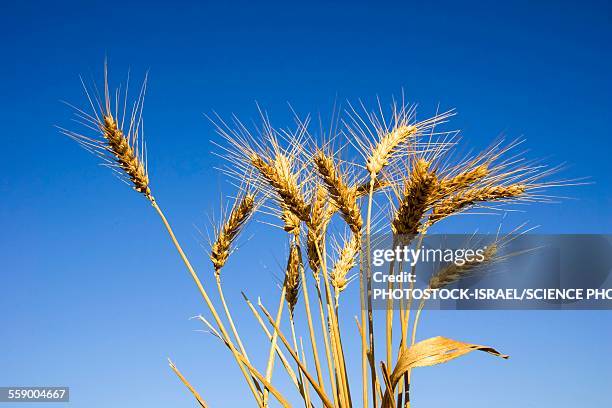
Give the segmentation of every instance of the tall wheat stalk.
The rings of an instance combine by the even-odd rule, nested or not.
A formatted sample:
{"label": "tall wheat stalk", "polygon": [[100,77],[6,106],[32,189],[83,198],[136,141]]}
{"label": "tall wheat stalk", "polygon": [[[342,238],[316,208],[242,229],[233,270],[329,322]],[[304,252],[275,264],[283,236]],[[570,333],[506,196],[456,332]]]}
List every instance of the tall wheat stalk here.
{"label": "tall wheat stalk", "polygon": [[[77,118],[91,131],[89,135],[64,129],[60,130],[103,160],[105,164],[149,201],[161,220],[206,305],[212,320],[200,315],[201,322],[229,349],[257,406],[266,407],[271,404],[270,395],[283,407],[293,406],[290,400],[301,400],[305,407],[345,408],[355,405],[379,407],[410,407],[410,370],[422,366],[442,363],[476,350],[507,358],[492,348],[435,336],[418,342],[415,336],[424,305],[421,301],[411,320],[411,299],[394,310],[390,304],[384,314],[384,339],[377,340],[375,326],[377,314],[373,311],[371,253],[373,233],[393,233],[393,244],[408,244],[418,237],[419,244],[428,230],[447,218],[489,203],[547,201],[549,197],[539,193],[553,184],[544,180],[558,169],[524,163],[508,152],[516,146],[496,144],[477,156],[453,162],[448,154],[456,144],[455,132],[439,132],[436,127],[449,119],[451,111],[419,122],[415,118],[415,108],[394,102],[390,116],[349,108],[340,127],[325,144],[310,133],[308,121],[298,121],[295,129],[275,130],[266,119],[257,134],[236,120],[230,124],[216,117],[217,130],[226,142],[219,145],[229,165],[226,174],[241,181],[236,200],[216,229],[210,252],[211,272],[222,308],[220,313],[181,246],[153,193],[149,178],[142,128],[142,113],[145,85],[128,109],[127,92],[110,94],[106,69],[103,96],[83,85],[92,111],[75,109]],[[243,293],[246,304],[261,328],[269,347],[255,353],[269,352],[265,367],[256,368],[248,356],[249,339],[241,338],[231,304],[226,301],[222,280],[236,240],[255,212],[277,220],[276,225],[286,232],[289,251],[276,313],[269,312],[260,301],[256,307]],[[354,331],[341,325],[340,313],[341,297],[350,295],[351,271],[359,264],[361,314],[356,318],[358,338],[361,344],[360,380],[349,375],[356,358],[346,355],[344,342]],[[430,289],[441,288],[462,278],[478,265],[469,264],[442,269],[430,279]],[[276,388],[273,375],[277,357],[296,391]],[[203,408],[209,406],[172,361],[169,365]],[[344,137],[361,155],[342,160],[348,148],[334,149],[332,145]],[[298,327],[303,326],[308,337],[305,348]],[[384,203],[391,209],[391,216],[384,223]],[[305,319],[294,312],[301,301]],[[384,361],[377,362],[377,348],[383,349]],[[496,245],[487,254],[487,262],[495,257]],[[354,391],[361,384],[360,402],[356,402]],[[288,321],[291,331],[289,336],[280,328]],[[392,328],[396,317],[400,323],[399,333]],[[391,263],[390,272],[404,267]],[[407,337],[412,320],[412,336]]]}

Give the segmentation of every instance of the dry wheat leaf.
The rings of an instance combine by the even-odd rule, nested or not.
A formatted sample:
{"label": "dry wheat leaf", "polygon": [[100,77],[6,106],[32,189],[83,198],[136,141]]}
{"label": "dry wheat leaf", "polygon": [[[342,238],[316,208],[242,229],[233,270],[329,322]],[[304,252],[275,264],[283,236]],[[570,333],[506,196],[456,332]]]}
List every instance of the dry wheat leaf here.
{"label": "dry wheat leaf", "polygon": [[418,342],[408,348],[404,348],[401,353],[397,363],[391,375],[392,384],[395,386],[402,376],[410,369],[417,367],[429,366],[444,363],[476,350],[482,351],[505,359],[509,358],[509,355],[504,355],[493,348],[486,346],[478,345],[462,342],[439,336]]}

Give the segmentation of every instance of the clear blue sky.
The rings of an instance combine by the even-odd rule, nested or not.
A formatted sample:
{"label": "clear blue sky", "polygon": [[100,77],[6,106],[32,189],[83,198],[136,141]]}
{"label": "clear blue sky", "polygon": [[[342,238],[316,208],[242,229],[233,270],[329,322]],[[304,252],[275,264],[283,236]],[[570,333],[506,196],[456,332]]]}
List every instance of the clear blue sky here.
{"label": "clear blue sky", "polygon": [[[4,4],[1,17],[0,116],[2,120],[0,182],[0,385],[70,385],[73,408],[193,406],[192,399],[165,364],[170,356],[214,406],[237,407],[248,392],[227,379],[240,375],[226,350],[188,318],[206,310],[149,205],[96,164],[94,159],[57,133],[52,125],[69,123],[70,112],[59,100],[83,102],[78,75],[100,75],[103,58],[109,56],[112,72],[122,76],[130,66],[134,77],[150,68],[150,85],[145,111],[151,176],[158,200],[163,204],[186,248],[210,285],[210,269],[194,226],[206,226],[208,212],[217,208],[223,180],[212,167],[219,164],[209,140],[217,138],[202,113],[237,114],[247,120],[256,116],[254,101],[260,102],[280,125],[289,122],[288,101],[300,112],[327,111],[336,100],[395,95],[402,90],[428,114],[439,106],[459,110],[452,127],[462,129],[467,145],[481,148],[500,133],[526,137],[533,156],[570,164],[566,176],[591,176],[595,184],[562,192],[576,199],[552,206],[533,205],[523,217],[547,232],[612,232],[611,195],[612,30],[610,5],[603,1],[382,3],[378,2],[275,3],[201,2],[131,3],[108,1],[97,4],[30,2]],[[475,355],[437,368],[422,369],[415,376],[414,406],[516,407],[610,406],[612,313],[602,312],[430,312],[420,332],[493,345],[513,356],[506,362]],[[271,279],[282,260],[255,238],[245,243],[225,277],[228,288],[247,287],[251,297],[262,295],[268,305],[277,301]],[[261,335],[245,308],[239,308],[246,337]],[[262,225],[252,225],[248,231],[279,239]],[[239,303],[239,291],[230,289],[229,297]],[[352,315],[346,314],[346,326],[351,335]]]}

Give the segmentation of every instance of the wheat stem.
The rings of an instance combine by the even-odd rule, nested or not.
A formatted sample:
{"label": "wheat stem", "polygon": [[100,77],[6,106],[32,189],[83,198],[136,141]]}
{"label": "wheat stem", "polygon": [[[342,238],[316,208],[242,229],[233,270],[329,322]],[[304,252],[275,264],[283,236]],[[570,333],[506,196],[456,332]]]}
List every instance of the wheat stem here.
{"label": "wheat stem", "polygon": [[188,259],[176,237],[170,225],[163,212],[155,200],[151,200],[151,204],[157,212],[161,219],[173,243],[196,285],[222,334],[224,338],[231,346],[232,353],[237,360],[242,373],[245,378],[248,385],[259,406],[263,407],[261,398],[252,381],[250,376],[243,366],[240,359],[231,342],[227,331],[217,312],[215,307],[203,286],[197,274]]}
{"label": "wheat stem", "polygon": [[[417,329],[422,311],[424,307],[425,302],[423,298],[419,303],[419,305],[415,314],[412,331],[411,340],[411,346],[415,344],[416,340],[416,335]],[[408,369],[407,373],[404,374],[406,389],[404,397],[405,397],[405,407],[410,408],[410,388],[411,374],[412,370]]]}
{"label": "wheat stem", "polygon": [[268,311],[260,304],[259,306],[267,318],[269,322],[273,327],[278,337],[284,345],[300,369],[304,374],[315,390],[326,408],[334,408],[334,406],[325,393],[325,392],[316,382],[316,381],[308,371],[304,365],[300,360],[298,355],[293,351],[289,343],[276,323]]}
{"label": "wheat stem", "polygon": [[196,399],[199,404],[200,404],[201,408],[208,408],[208,404],[205,401],[178,369],[172,361],[168,360],[169,364],[171,368],[183,383],[186,386]]}
{"label": "wheat stem", "polygon": [[304,283],[303,293],[304,295],[304,304],[305,308],[310,339],[317,378],[318,382],[322,387],[324,386],[322,373],[319,358],[319,356],[316,339],[314,331],[313,322],[310,305],[308,290],[306,283],[306,277],[305,272],[303,267],[301,270],[302,280]]}
{"label": "wheat stem", "polygon": [[[290,313],[289,318],[292,338],[293,342],[293,346],[295,351],[298,356],[300,356],[297,342],[297,338],[295,329],[295,325],[293,313]],[[305,386],[304,380],[303,373],[299,370],[299,383],[301,388],[304,389],[304,384]],[[304,398],[305,408],[309,408],[310,403],[308,398]],[[302,361],[305,366],[304,357],[302,355]],[[302,393],[302,396],[305,396],[307,394]]]}
{"label": "wheat stem", "polygon": [[[269,350],[265,377],[267,381],[271,381],[273,372],[274,364],[274,360],[276,345],[278,337],[278,333],[276,329],[273,333],[272,339],[270,345],[270,350]],[[280,297],[276,318],[276,325],[279,326],[280,324],[284,307],[286,294],[286,286],[287,285],[283,284]],[[264,395],[263,399],[264,403],[264,406],[267,406],[267,394],[264,389]]]}
{"label": "wheat stem", "polygon": [[[238,345],[240,351],[247,361],[249,361],[249,359],[242,341],[235,326],[235,324],[228,306],[225,298],[221,283],[220,274],[216,274],[215,279],[220,299],[230,326],[230,328]],[[254,383],[257,384],[256,378],[253,378]],[[258,385],[257,388],[261,388]]]}
{"label": "wheat stem", "polygon": [[233,344],[229,342],[224,338],[204,319],[203,320],[208,326],[212,333],[227,346],[248,369],[264,386],[280,403],[284,408],[293,408],[278,390],[277,388],[273,386],[270,382],[265,379],[262,374],[247,361],[240,353]]}
{"label": "wheat stem", "polygon": [[[292,381],[302,396],[303,390],[300,386],[299,381],[295,372],[289,363],[286,357],[278,345],[276,345],[276,352],[279,357],[289,376]],[[250,300],[246,296],[244,293],[242,293],[243,297],[265,334],[268,340],[271,341],[273,335],[265,324],[261,316]]]}
{"label": "wheat stem", "polygon": [[385,383],[385,389],[386,387],[385,395],[391,396],[385,401],[383,401],[383,406],[386,408],[396,408],[395,401],[393,397],[394,392],[394,388],[391,381],[387,367],[384,362],[381,361],[381,371],[383,375],[383,379]]}
{"label": "wheat stem", "polygon": [[425,303],[424,299],[422,299],[419,304],[418,308],[416,312],[415,317],[413,324],[411,340],[411,345],[414,345],[416,341],[416,334],[418,325],[422,310],[423,310]]}
{"label": "wheat stem", "polygon": [[[304,399],[305,397],[306,406],[308,407],[312,406],[312,408],[314,408],[311,401],[310,392],[310,386],[307,384],[305,384],[302,379],[303,384],[303,388],[305,392]],[[307,370],[307,360],[303,343],[302,338],[300,338],[300,344],[302,356],[302,361]]]}
{"label": "wheat stem", "polygon": [[371,273],[371,222],[373,199],[373,194],[376,177],[376,173],[370,173],[370,190],[368,196],[366,223],[366,251],[367,255],[365,280],[366,284],[367,314],[368,318],[367,322],[369,351],[368,350],[371,374],[373,408],[377,406],[376,394],[375,391],[377,379],[376,370],[374,362],[375,356],[374,331],[373,321],[372,302]]}
{"label": "wheat stem", "polygon": [[368,393],[368,378],[367,367],[368,351],[367,340],[365,332],[365,324],[366,316],[365,312],[366,306],[365,307],[366,298],[364,280],[365,279],[364,270],[364,257],[360,256],[360,275],[359,284],[360,306],[361,311],[360,315],[361,321],[355,317],[357,325],[361,338],[361,366],[362,388],[362,403],[364,408],[368,407],[369,400]]}
{"label": "wheat stem", "polygon": [[[340,373],[342,393],[342,398],[345,402],[345,406],[351,408],[352,404],[349,385],[348,381],[348,377],[346,369],[346,364],[338,326],[334,327],[334,325],[330,323],[330,333],[332,341],[333,348],[338,351],[335,354]],[[332,305],[328,305],[328,315],[336,316],[331,306]]]}
{"label": "wheat stem", "polygon": [[[328,370],[332,390],[332,394],[336,399],[337,391],[336,381],[335,383],[334,379],[335,368],[331,354],[330,340],[328,336],[328,331],[326,322],[327,320],[324,310],[322,293],[319,274],[317,273],[315,277],[315,288],[316,288],[319,311],[320,323],[323,336],[325,350]],[[319,244],[313,244],[313,251],[316,255],[318,260],[321,253],[326,260],[327,258],[327,247],[326,242],[327,226],[327,222],[325,222],[321,230],[321,236],[320,240],[316,241]],[[319,270],[321,267],[320,260],[319,262]],[[331,216],[329,216],[328,221]]]}
{"label": "wheat stem", "polygon": [[[328,336],[329,331],[326,323],[327,319],[326,315],[324,311],[323,301],[323,297],[321,289],[320,280],[317,278],[315,282],[317,293],[321,329],[323,336],[329,377],[332,390],[332,395],[337,399],[337,390],[336,381],[334,380],[335,372],[335,366],[333,362],[331,351],[330,340]],[[316,246],[315,249],[316,252]]]}
{"label": "wheat stem", "polygon": [[[404,327],[404,331],[402,333],[402,345],[406,345],[410,318],[412,307],[412,297],[410,296],[407,302],[407,309],[405,313]],[[410,371],[409,371],[404,377],[404,388],[405,386],[404,395],[405,407],[410,408]],[[411,294],[414,287],[414,283],[416,272],[416,263],[411,266],[411,274],[413,278],[409,286],[409,294]],[[420,233],[416,248],[420,248],[427,231],[426,229]],[[401,351],[401,347],[398,353],[398,358]]]}
{"label": "wheat stem", "polygon": [[[393,301],[390,297],[387,301],[386,320],[386,350],[387,366],[392,368],[392,358],[393,336]],[[395,267],[395,262],[391,261],[389,264],[389,275],[393,274]],[[388,285],[388,289],[391,291],[393,288],[393,282],[389,279]],[[397,244],[397,241],[394,235],[392,246],[393,250]]]}
{"label": "wheat stem", "polygon": [[[332,295],[330,285],[330,281],[327,268],[327,260],[322,255],[319,243],[316,243],[315,247],[321,263],[325,292],[325,297],[328,308],[328,315],[329,323],[333,326],[333,330],[339,330],[339,325],[335,313],[330,313],[330,309],[332,312],[335,308],[334,303],[334,298]],[[344,365],[344,354],[338,337],[337,348],[333,348],[332,333],[330,329],[330,342],[333,357],[335,357],[334,352],[338,353],[339,362]],[[342,370],[344,368],[336,366],[336,373],[341,375],[340,379],[338,380],[348,385],[348,379],[345,372],[342,377]]]}

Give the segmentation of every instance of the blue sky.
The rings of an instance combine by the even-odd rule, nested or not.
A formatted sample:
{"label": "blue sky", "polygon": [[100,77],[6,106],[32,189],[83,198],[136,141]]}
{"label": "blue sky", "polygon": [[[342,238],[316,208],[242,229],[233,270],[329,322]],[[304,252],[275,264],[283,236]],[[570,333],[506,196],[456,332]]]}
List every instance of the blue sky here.
{"label": "blue sky", "polygon": [[[1,17],[2,55],[0,93],[3,157],[0,163],[0,385],[70,385],[73,407],[191,406],[191,398],[165,364],[170,356],[214,406],[240,406],[248,391],[227,379],[240,375],[225,350],[188,317],[206,311],[149,205],[70,141],[60,136],[52,125],[69,123],[71,113],[59,100],[84,103],[77,75],[99,77],[105,55],[109,58],[112,73],[121,78],[129,67],[134,78],[150,69],[150,83],[145,110],[151,177],[157,196],[202,275],[211,283],[210,268],[195,227],[206,227],[208,213],[218,209],[224,180],[213,167],[220,163],[209,140],[218,140],[203,114],[216,111],[225,117],[233,113],[248,121],[257,116],[255,100],[269,112],[274,123],[284,125],[291,121],[288,102],[299,112],[329,112],[335,100],[385,98],[404,90],[409,100],[418,103],[424,116],[438,107],[458,109],[451,128],[462,129],[465,144],[477,150],[501,134],[526,137],[531,157],[567,163],[566,177],[590,176],[593,184],[561,192],[573,198],[558,205],[532,205],[523,216],[543,232],[604,233],[612,232],[610,164],[612,40],[611,7],[604,2],[454,2],[416,3],[344,2],[304,4],[239,2],[132,3],[107,1],[96,4],[80,2],[6,4]],[[506,363],[478,355],[415,374],[414,403],[423,406],[459,405],[468,407],[555,406],[592,406],[609,404],[611,316],[609,312],[430,312],[422,325],[422,335],[438,335],[493,345],[513,356]],[[278,296],[271,280],[284,260],[256,238],[244,241],[238,257],[225,277],[230,299],[240,302],[238,288],[247,287],[252,298],[261,295],[270,306]],[[261,334],[245,308],[239,307],[245,336],[256,338]],[[280,242],[279,234],[255,223],[248,231]],[[347,312],[345,325],[352,326],[352,315]]]}

